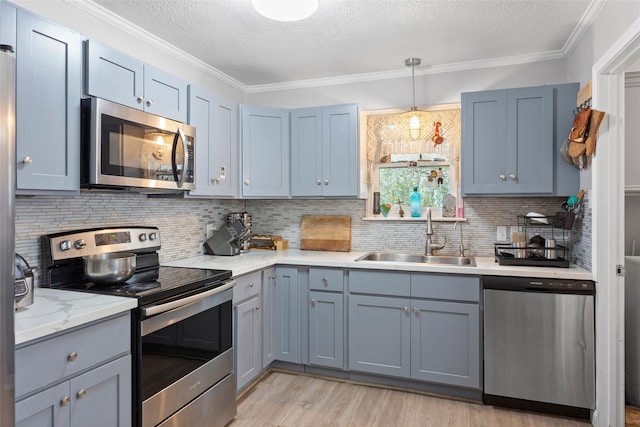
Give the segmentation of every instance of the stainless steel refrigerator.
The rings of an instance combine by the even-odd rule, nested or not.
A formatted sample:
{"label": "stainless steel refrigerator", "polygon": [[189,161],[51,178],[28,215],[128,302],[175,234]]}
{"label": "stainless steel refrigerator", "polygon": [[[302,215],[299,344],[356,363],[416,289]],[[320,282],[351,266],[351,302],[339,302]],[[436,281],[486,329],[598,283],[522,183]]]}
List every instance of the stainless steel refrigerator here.
{"label": "stainless steel refrigerator", "polygon": [[0,427],[13,427],[15,415],[14,404],[15,393],[14,376],[14,285],[14,262],[15,240],[14,211],[15,163],[15,62],[12,46],[0,45],[0,398]]}

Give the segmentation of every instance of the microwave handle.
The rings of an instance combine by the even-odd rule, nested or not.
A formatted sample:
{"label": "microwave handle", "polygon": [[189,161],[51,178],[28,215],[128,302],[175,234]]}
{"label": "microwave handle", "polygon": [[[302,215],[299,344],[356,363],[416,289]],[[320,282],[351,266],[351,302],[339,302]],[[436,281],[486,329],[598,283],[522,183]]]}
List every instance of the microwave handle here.
{"label": "microwave handle", "polygon": [[[172,166],[173,170],[174,178],[177,182],[177,187],[182,188],[184,183],[185,175],[187,167],[188,159],[187,143],[186,138],[182,129],[178,128],[174,138],[172,153]],[[178,170],[176,162],[177,144],[179,137],[182,143],[183,151],[183,164],[182,173],[180,174],[180,178],[178,178]]]}

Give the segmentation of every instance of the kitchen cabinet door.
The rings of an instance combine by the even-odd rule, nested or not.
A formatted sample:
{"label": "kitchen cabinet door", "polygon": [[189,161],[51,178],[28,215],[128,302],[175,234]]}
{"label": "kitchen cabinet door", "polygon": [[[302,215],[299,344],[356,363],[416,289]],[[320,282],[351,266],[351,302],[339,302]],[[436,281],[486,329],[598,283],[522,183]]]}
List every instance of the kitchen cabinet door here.
{"label": "kitchen cabinet door", "polygon": [[17,13],[16,80],[16,151],[17,167],[16,174],[17,194],[33,194],[45,190],[79,191],[80,181],[80,111],[82,56],[82,42],[79,34],[18,9]]}
{"label": "kitchen cabinet door", "polygon": [[308,336],[309,348],[309,364],[344,369],[344,297],[342,293],[317,292],[313,291],[309,293],[309,332]]}
{"label": "kitchen cabinet door", "polygon": [[357,105],[338,105],[323,108],[323,172],[322,183],[324,196],[358,196],[359,161],[358,154],[358,110]]}
{"label": "kitchen cabinet door", "polygon": [[88,39],[85,43],[86,71],[86,91],[87,95],[105,99],[138,109],[143,109],[144,95],[144,63],[117,50]]}
{"label": "kitchen cabinet door", "polygon": [[158,68],[145,64],[144,67],[144,111],[184,123],[187,121],[187,108],[188,86],[187,82]]}
{"label": "kitchen cabinet door", "polygon": [[285,109],[272,108],[241,105],[241,133],[240,137],[241,145],[242,173],[242,197],[288,197],[290,182],[289,155],[290,151],[289,134],[289,111]]}
{"label": "kitchen cabinet door", "polygon": [[238,197],[238,123],[237,104],[232,101],[196,86],[189,85],[189,124],[196,127],[195,162],[195,179],[196,189],[189,192],[189,197]]}
{"label": "kitchen cabinet door", "polygon": [[70,383],[71,402],[70,423],[71,427],[94,426],[128,426],[132,419],[131,406],[132,398],[131,375],[131,356],[129,355],[99,367],[72,379]]}
{"label": "kitchen cabinet door", "polygon": [[301,358],[300,351],[300,314],[298,284],[298,272],[296,268],[288,267],[276,267],[276,273],[275,296],[275,304],[276,348],[275,359],[286,362],[299,363]]}
{"label": "kitchen cabinet door", "polygon": [[291,115],[291,196],[357,196],[359,167],[358,150],[358,109],[356,104],[349,104],[292,110]]}
{"label": "kitchen cabinet door", "polygon": [[268,268],[263,270],[262,293],[262,308],[261,312],[262,318],[262,367],[266,368],[275,360],[276,342],[276,326],[275,295],[276,277],[274,268]]}
{"label": "kitchen cabinet door", "polygon": [[411,328],[411,378],[431,382],[478,389],[481,387],[480,372],[480,339],[479,308],[477,304],[422,300],[412,299],[411,304],[412,309]]}
{"label": "kitchen cabinet door", "polygon": [[349,299],[349,322],[348,326],[349,356],[349,370],[409,378],[411,360],[410,355],[411,343],[410,336],[411,320],[409,312],[410,302],[409,298],[382,297],[350,294]]}
{"label": "kitchen cabinet door", "polygon": [[323,186],[322,182],[323,172],[322,111],[321,107],[291,110],[291,196],[323,196]]}
{"label": "kitchen cabinet door", "polygon": [[85,48],[86,52],[86,89],[87,95],[98,97],[185,123],[187,119],[187,102],[188,82],[114,49],[91,40],[87,40]]}
{"label": "kitchen cabinet door", "polygon": [[242,389],[254,379],[255,379],[260,372],[262,367],[261,336],[262,331],[261,326],[260,299],[259,295],[243,303],[237,305],[236,310],[236,353],[237,361],[236,365],[237,385],[237,390]]}
{"label": "kitchen cabinet door", "polygon": [[69,426],[70,420],[69,416],[70,410],[69,383],[67,382],[49,388],[30,397],[17,402],[15,406],[15,427],[65,427]]}
{"label": "kitchen cabinet door", "polygon": [[[462,94],[462,191],[464,195],[539,195],[543,196],[560,195],[568,190],[563,181],[569,176],[578,174],[577,170],[572,173],[559,163],[559,140],[563,143],[569,130],[565,124],[566,102],[573,88],[577,91],[577,85],[559,85],[468,93]],[[558,135],[557,128],[567,130]]]}

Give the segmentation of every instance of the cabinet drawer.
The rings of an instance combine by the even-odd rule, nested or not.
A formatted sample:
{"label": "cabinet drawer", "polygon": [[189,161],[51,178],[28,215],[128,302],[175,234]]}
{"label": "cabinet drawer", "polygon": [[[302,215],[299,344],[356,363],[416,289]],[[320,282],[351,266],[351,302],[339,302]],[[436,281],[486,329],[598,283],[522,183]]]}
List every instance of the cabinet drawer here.
{"label": "cabinet drawer", "polygon": [[313,290],[319,290],[343,292],[344,288],[343,270],[338,269],[309,268],[309,288]]}
{"label": "cabinet drawer", "polygon": [[16,349],[15,358],[16,398],[91,367],[98,365],[119,355],[130,353],[131,327],[129,314],[121,316],[55,337]]}
{"label": "cabinet drawer", "polygon": [[246,275],[235,278],[236,283],[233,289],[233,302],[235,304],[260,293],[262,272],[257,270],[256,272],[250,273]]}
{"label": "cabinet drawer", "polygon": [[411,297],[461,301],[479,302],[480,298],[480,281],[479,277],[470,276],[448,275],[420,274],[411,274]]}
{"label": "cabinet drawer", "polygon": [[410,296],[410,291],[411,287],[410,280],[411,277],[409,273],[405,273],[371,270],[372,271],[352,270],[349,274],[349,291],[355,293],[363,293],[380,295],[403,296]]}

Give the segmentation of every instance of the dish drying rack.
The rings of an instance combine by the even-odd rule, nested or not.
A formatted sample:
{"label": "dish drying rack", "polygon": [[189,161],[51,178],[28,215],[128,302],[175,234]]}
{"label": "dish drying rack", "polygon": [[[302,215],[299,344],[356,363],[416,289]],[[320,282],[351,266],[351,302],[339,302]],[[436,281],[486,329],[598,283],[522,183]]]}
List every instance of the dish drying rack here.
{"label": "dish drying rack", "polygon": [[[569,268],[569,249],[564,245],[567,239],[566,232],[572,228],[575,216],[574,212],[562,212],[552,216],[517,216],[518,230],[522,230],[524,237],[524,246],[517,246],[512,243],[496,243],[494,248],[496,261],[501,265],[526,266],[537,266]],[[556,246],[552,248],[555,258],[546,258],[548,248],[531,244],[530,237],[542,234],[556,241]]]}

